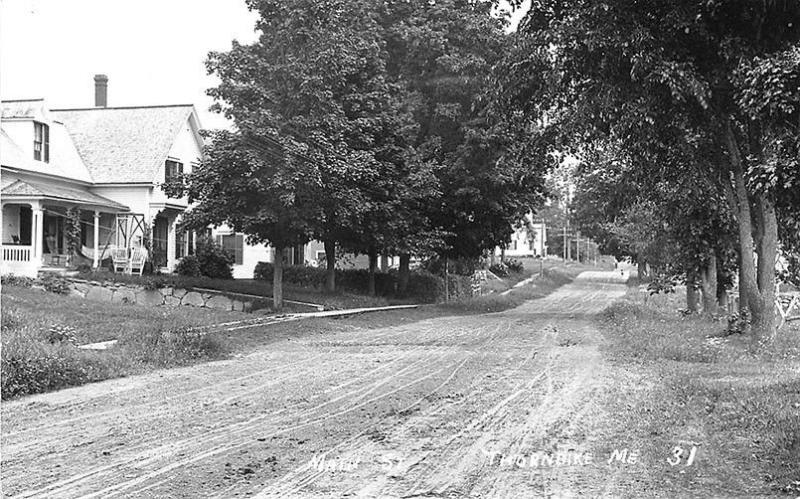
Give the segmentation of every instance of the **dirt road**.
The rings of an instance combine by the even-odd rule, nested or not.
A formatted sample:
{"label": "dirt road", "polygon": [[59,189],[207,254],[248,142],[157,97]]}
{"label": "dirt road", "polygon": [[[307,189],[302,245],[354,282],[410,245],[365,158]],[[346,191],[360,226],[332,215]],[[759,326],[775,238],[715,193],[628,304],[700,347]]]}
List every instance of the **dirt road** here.
{"label": "dirt road", "polygon": [[598,337],[589,319],[626,290],[617,273],[591,272],[548,296],[503,313],[439,318],[382,329],[345,328],[334,334],[309,333],[290,341],[275,343],[244,357],[60,391],[2,404],[2,489],[6,497],[525,497],[600,494],[614,481],[614,470],[588,461],[596,450],[596,431],[608,419],[597,399],[608,387],[608,369],[598,353]]}

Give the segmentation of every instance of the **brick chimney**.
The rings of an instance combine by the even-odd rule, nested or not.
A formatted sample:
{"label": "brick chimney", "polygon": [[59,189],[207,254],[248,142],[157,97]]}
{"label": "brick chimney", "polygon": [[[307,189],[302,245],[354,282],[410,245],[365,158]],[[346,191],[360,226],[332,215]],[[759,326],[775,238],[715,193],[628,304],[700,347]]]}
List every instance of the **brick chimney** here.
{"label": "brick chimney", "polygon": [[95,107],[107,107],[107,95],[108,77],[103,74],[98,74],[94,76],[95,86]]}

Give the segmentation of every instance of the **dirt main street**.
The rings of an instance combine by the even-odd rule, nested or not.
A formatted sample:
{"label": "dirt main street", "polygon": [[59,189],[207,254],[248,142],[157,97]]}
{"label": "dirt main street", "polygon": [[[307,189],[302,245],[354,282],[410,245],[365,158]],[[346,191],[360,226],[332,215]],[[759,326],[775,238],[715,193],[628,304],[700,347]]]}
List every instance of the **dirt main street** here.
{"label": "dirt main street", "polygon": [[382,329],[345,328],[333,334],[308,333],[290,341],[276,342],[244,357],[33,396],[2,404],[2,489],[8,497],[535,497],[609,493],[619,469],[605,468],[605,457],[597,453],[598,428],[609,418],[597,400],[609,386],[609,369],[597,349],[600,340],[589,319],[627,289],[617,273],[589,272],[548,296],[504,313],[436,318]]}

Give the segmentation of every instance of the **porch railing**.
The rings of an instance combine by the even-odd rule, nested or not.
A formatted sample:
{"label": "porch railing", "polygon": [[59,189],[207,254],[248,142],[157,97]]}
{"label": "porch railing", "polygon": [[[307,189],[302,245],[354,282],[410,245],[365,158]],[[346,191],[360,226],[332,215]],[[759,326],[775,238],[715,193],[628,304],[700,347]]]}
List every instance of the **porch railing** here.
{"label": "porch railing", "polygon": [[2,258],[4,262],[30,262],[33,253],[32,246],[26,245],[2,245]]}

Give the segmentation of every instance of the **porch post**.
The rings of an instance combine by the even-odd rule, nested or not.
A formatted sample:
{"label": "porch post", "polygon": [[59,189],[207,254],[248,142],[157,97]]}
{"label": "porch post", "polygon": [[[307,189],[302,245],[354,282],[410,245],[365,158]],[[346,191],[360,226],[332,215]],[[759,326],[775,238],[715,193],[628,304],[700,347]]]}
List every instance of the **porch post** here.
{"label": "porch post", "polygon": [[96,210],[94,212],[93,239],[94,244],[93,261],[93,268],[97,269],[99,266],[99,239],[100,212]]}
{"label": "porch post", "polygon": [[43,240],[44,236],[43,231],[43,210],[40,205],[36,204],[32,206],[32,228],[33,250],[33,254],[32,259],[37,265],[41,265],[43,254]]}
{"label": "porch post", "polygon": [[167,245],[167,266],[170,272],[173,270],[175,263],[176,241],[176,228],[177,216],[168,220]]}

